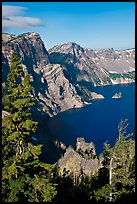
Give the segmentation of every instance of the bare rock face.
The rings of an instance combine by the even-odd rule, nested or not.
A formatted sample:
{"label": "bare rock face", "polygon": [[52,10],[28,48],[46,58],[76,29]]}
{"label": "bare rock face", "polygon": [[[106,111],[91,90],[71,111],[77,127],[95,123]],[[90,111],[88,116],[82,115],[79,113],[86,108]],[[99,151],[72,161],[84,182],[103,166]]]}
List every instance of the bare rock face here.
{"label": "bare rock face", "polygon": [[115,50],[112,48],[110,49],[106,49],[96,50],[95,52],[98,57],[97,62],[99,67],[104,67],[109,71],[117,73],[123,73],[133,71],[135,71],[135,50],[134,48],[125,50]]}
{"label": "bare rock face", "polygon": [[[49,64],[41,70],[42,74],[42,76],[41,80],[42,85],[38,94],[39,99],[41,102],[42,104],[42,101],[45,102],[45,108],[47,104],[54,112],[51,113],[55,114],[58,113],[60,111],[75,107],[82,107],[83,105],[83,101],[82,103],[81,98],[77,93],[75,88],[64,75],[63,72],[63,67],[59,64],[57,64],[53,65]],[[46,80],[47,87],[45,89],[44,85]],[[47,111],[47,109],[44,110]]]}
{"label": "bare rock face", "polygon": [[[94,146],[93,142],[87,144],[83,138],[78,138],[77,141],[76,145],[76,149],[75,151],[72,147],[68,147],[63,157],[62,157],[57,161],[56,165],[59,171],[59,175],[62,176],[69,176],[74,179],[74,182],[80,182],[81,179],[86,176],[90,176],[94,174],[101,168],[102,168],[102,162],[103,160],[100,156],[99,160],[96,156],[95,144]],[[90,158],[89,156],[90,154]]]}
{"label": "bare rock face", "polygon": [[29,33],[31,32],[20,35],[16,35],[2,34],[2,40],[3,38],[2,47],[2,52],[5,57],[9,60],[13,51],[13,50],[17,52],[18,56],[22,63],[22,64],[26,65],[29,70],[32,66],[34,67],[41,66],[41,67],[46,65],[49,64],[49,60],[48,53],[40,37],[37,33]]}
{"label": "bare rock face", "polygon": [[[30,81],[34,89],[34,95],[36,99],[37,103],[37,109],[44,114],[48,114],[49,116],[53,116],[62,111],[73,108],[78,108],[90,103],[94,99],[103,99],[103,96],[92,91],[93,86],[97,86],[111,84],[126,83],[130,83],[135,81],[134,61],[135,53],[134,49],[123,51],[114,51],[113,49],[109,49],[97,51],[90,49],[83,48],[79,45],[72,42],[61,45],[55,46],[48,51],[47,51],[43,42],[38,34],[33,32],[29,32],[20,35],[2,34],[2,82],[5,83],[9,69],[11,56],[13,51],[17,51],[16,52],[22,64],[24,74],[30,73],[31,75]],[[120,73],[120,67],[125,67],[125,73]],[[112,68],[117,67],[117,70]],[[127,67],[125,63],[129,65]]]}
{"label": "bare rock face", "polygon": [[97,92],[93,92],[91,93],[92,99],[104,99],[104,96],[100,94],[95,93]]}
{"label": "bare rock face", "polygon": [[95,146],[93,142],[89,143],[85,142],[84,138],[77,138],[76,146],[76,150],[77,152],[82,151],[84,153],[89,155],[90,153],[91,158],[96,155],[96,153]]}
{"label": "bare rock face", "polygon": [[66,70],[66,75],[72,77],[72,82],[74,83],[78,83],[78,84],[84,81],[86,82],[90,82],[92,86],[93,84],[94,86],[98,85],[109,84],[111,83],[109,76],[109,74],[106,70],[98,68],[95,63],[92,59],[92,57],[95,57],[96,55],[92,50],[88,51],[79,45],[75,43],[65,43],[65,44],[57,46],[55,46],[49,50],[50,58],[51,62],[54,63],[58,63],[65,64],[67,69]]}
{"label": "bare rock face", "polygon": [[134,78],[127,78],[119,77],[115,79],[111,79],[112,83],[115,84],[125,84],[135,82]]}
{"label": "bare rock face", "polygon": [[[135,49],[119,50],[119,51],[112,49],[114,48],[108,49],[95,50],[84,48],[83,48],[79,45],[75,43],[64,43],[63,45],[59,45],[55,46],[49,50],[50,58],[50,59],[52,63],[56,63],[65,64],[67,68],[66,75],[70,76],[74,76],[72,78],[72,82],[80,84],[88,84],[88,82],[95,86],[111,84],[115,84],[115,80],[113,80],[114,77],[119,78],[119,74],[123,72],[123,76],[121,75],[123,81],[118,80],[118,83],[129,83],[135,81],[135,74],[134,76],[135,68]],[[132,75],[131,77],[131,73],[133,73]]]}
{"label": "bare rock face", "polygon": [[81,177],[90,176],[92,174],[93,174],[98,171],[98,166],[99,162],[97,158],[95,159],[90,159],[88,160],[84,158],[78,153],[75,151],[74,151],[71,147],[67,148],[63,158],[62,156],[62,158],[58,160],[57,164],[57,168],[58,166],[60,176],[64,176],[65,173],[68,177],[69,176],[75,180],[79,179],[80,180],[83,178]]}
{"label": "bare rock face", "polygon": [[3,82],[5,82],[9,69],[10,61],[13,50],[17,52],[18,57],[21,61],[24,72],[24,74],[31,73],[31,78],[30,80],[34,89],[34,95],[37,101],[38,109],[41,111],[46,113],[51,116],[55,115],[59,112],[75,107],[75,108],[83,106],[83,102],[81,98],[77,92],[75,88],[65,76],[63,71],[67,68],[59,64],[51,64],[50,62],[49,55],[40,37],[37,33],[26,33],[21,35],[15,36],[17,35],[3,34],[2,36],[3,40],[2,45],[2,49],[3,71],[2,75],[3,77]]}

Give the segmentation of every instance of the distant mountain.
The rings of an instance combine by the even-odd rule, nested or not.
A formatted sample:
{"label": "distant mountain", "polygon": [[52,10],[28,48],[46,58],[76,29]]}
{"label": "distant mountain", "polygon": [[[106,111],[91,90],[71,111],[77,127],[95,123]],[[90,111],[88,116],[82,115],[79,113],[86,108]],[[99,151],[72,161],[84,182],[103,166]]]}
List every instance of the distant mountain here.
{"label": "distant mountain", "polygon": [[50,60],[52,63],[56,63],[63,64],[66,66],[66,76],[71,79],[71,82],[77,84],[82,84],[85,82],[90,82],[91,85],[100,85],[109,84],[112,82],[111,81],[109,77],[109,72],[103,69],[103,70],[97,67],[95,63],[92,59],[95,54],[92,50],[89,51],[83,48],[79,45],[75,43],[67,43],[60,46],[55,46],[51,49],[49,51],[50,56]]}
{"label": "distant mountain", "polygon": [[34,89],[34,95],[37,101],[37,106],[38,110],[41,110],[51,116],[56,114],[61,111],[68,110],[66,109],[81,107],[86,104],[90,102],[95,98],[103,98],[103,96],[99,95],[92,91],[93,86],[103,85],[119,83],[128,83],[134,81],[134,72],[135,64],[134,66],[135,49],[128,50],[122,51],[114,51],[113,49],[109,49],[94,51],[90,49],[86,49],[77,44],[72,42],[61,45],[54,46],[54,47],[47,51],[41,38],[37,33],[32,32],[28,32],[20,35],[12,35],[6,33],[2,34],[2,77],[3,85],[6,80],[7,74],[9,72],[9,68],[12,51],[15,50],[21,62],[23,67],[24,73],[31,73],[31,82]]}
{"label": "distant mountain", "polygon": [[[56,63],[65,64],[68,69],[67,70],[68,75],[73,76],[74,80],[75,78],[75,83],[84,84],[88,82],[92,83],[95,86],[99,85],[103,85],[119,83],[126,83],[134,81],[135,77],[134,73],[135,71],[135,49],[130,49],[118,51],[113,49],[114,48],[109,49],[105,49],[97,50],[95,51],[91,49],[83,48],[79,45],[71,42],[72,43],[65,43],[62,45],[58,45],[48,50],[48,51],[50,55],[50,60],[52,63]],[[73,66],[73,69],[69,68]]]}
{"label": "distant mountain", "polygon": [[99,67],[104,66],[107,70],[112,72],[123,73],[133,71],[135,71],[135,50],[134,48],[125,50],[115,50],[112,48],[110,49],[104,49],[96,51],[95,52],[98,57],[97,62]]}
{"label": "distant mountain", "polygon": [[[59,57],[59,53],[70,54],[70,53],[74,56],[76,57],[74,61],[73,59],[71,62],[73,63],[76,63],[84,61],[91,63],[95,63],[97,67],[106,69],[109,71],[120,73],[132,71],[135,71],[135,48],[123,50],[114,50],[113,48],[107,49],[94,50],[85,48],[83,48],[79,45],[75,43],[69,42],[70,43],[65,43],[62,45],[58,45],[48,50],[50,54],[51,60],[54,62],[59,61],[57,62],[62,62],[59,60],[63,60],[61,58],[57,58]],[[54,59],[53,60],[53,55],[56,58]],[[78,58],[81,58],[81,60],[79,59],[78,61]],[[69,56],[68,56],[69,58],[71,57]],[[76,59],[76,58],[77,58],[77,62]]]}

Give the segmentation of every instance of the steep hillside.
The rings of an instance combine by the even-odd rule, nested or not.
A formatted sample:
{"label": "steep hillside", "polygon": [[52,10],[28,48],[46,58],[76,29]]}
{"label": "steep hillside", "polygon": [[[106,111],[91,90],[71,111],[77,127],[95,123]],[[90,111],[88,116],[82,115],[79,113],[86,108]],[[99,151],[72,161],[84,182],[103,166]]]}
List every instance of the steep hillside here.
{"label": "steep hillside", "polygon": [[135,50],[134,48],[125,50],[115,50],[112,48],[110,49],[105,49],[94,51],[96,53],[97,57],[96,62],[97,62],[99,67],[106,67],[104,68],[111,72],[124,73],[132,71],[135,71]]}
{"label": "steep hillside", "polygon": [[59,45],[55,46],[49,50],[50,58],[51,63],[56,63],[65,64],[67,68],[66,73],[66,75],[72,78],[72,82],[75,84],[86,85],[88,86],[89,84],[94,86],[112,84],[133,82],[135,79],[135,49],[127,50],[116,51],[112,48],[113,49],[107,49],[97,50],[95,51],[91,49],[83,48],[79,45],[75,43],[64,43],[63,45]]}
{"label": "steep hillside", "polygon": [[55,115],[59,112],[72,108],[76,108],[81,107],[88,103],[91,103],[92,99],[99,98],[103,98],[103,96],[92,91],[92,87],[95,86],[120,83],[128,83],[134,81],[134,66],[135,51],[134,49],[123,51],[115,51],[112,49],[94,51],[90,49],[83,48],[79,45],[75,43],[66,43],[62,45],[54,46],[51,50],[47,51],[41,38],[37,33],[32,32],[28,32],[20,35],[2,34],[2,77],[3,85],[6,80],[7,74],[9,70],[10,61],[12,52],[15,50],[21,62],[23,67],[24,73],[31,73],[31,82],[34,88],[34,95],[37,101],[37,109],[51,116]]}
{"label": "steep hillside", "polygon": [[86,50],[79,45],[75,43],[67,43],[60,46],[55,46],[51,49],[49,51],[50,55],[50,59],[52,63],[56,63],[65,64],[66,66],[66,76],[70,77],[72,83],[77,83],[81,85],[84,82],[90,82],[92,86],[93,85],[95,86],[98,85],[102,85],[111,84],[111,81],[109,77],[109,72],[101,68],[98,68],[92,58],[95,54],[94,52],[90,50],[91,51],[87,53],[87,50]]}
{"label": "steep hillside", "polygon": [[[34,88],[34,95],[37,101],[37,106],[39,110],[41,110],[51,116],[56,114],[61,111],[75,107],[81,107],[85,103],[86,103],[78,93],[73,85],[65,76],[63,71],[66,67],[59,64],[51,64],[49,59],[49,55],[45,47],[43,42],[38,34],[34,33],[26,33],[21,35],[15,36],[16,35],[3,34],[2,37],[3,41],[2,42],[2,58],[3,62],[2,71],[3,85],[6,80],[7,74],[9,70],[10,61],[13,50],[16,51],[17,55],[21,62],[25,73],[31,73],[31,82]],[[91,100],[91,95],[90,98]]]}

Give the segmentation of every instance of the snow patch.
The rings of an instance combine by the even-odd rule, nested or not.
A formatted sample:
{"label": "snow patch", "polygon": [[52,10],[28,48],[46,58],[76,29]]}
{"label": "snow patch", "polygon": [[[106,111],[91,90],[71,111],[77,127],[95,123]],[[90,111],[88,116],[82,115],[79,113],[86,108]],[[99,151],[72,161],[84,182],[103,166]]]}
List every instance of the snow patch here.
{"label": "snow patch", "polygon": [[98,60],[98,58],[96,57],[93,59]]}
{"label": "snow patch", "polygon": [[41,81],[43,84],[44,82],[44,78],[42,76]]}
{"label": "snow patch", "polygon": [[118,82],[117,82],[110,78],[110,79],[113,85],[114,84],[118,84]]}
{"label": "snow patch", "polygon": [[115,51],[115,53],[118,53],[118,51]]}
{"label": "snow patch", "polygon": [[117,74],[119,72],[113,71],[108,71],[111,73],[116,73]]}
{"label": "snow patch", "polygon": [[129,71],[135,71],[135,68],[130,67]]}
{"label": "snow patch", "polygon": [[125,73],[127,73],[127,71],[125,70],[122,71]]}
{"label": "snow patch", "polygon": [[135,49],[128,49],[130,50],[126,50],[127,52],[131,52]]}

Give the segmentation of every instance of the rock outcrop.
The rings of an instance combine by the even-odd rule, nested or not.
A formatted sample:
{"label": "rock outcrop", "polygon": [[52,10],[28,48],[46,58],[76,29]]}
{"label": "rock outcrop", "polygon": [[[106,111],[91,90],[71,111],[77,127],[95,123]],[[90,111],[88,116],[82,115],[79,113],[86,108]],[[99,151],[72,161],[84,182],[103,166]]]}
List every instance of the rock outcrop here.
{"label": "rock outcrop", "polygon": [[92,157],[96,156],[96,151],[95,146],[93,142],[89,143],[85,142],[84,138],[77,138],[76,146],[76,150],[77,152],[82,153],[83,156],[87,158],[87,157],[90,158],[94,158]]}
{"label": "rock outcrop", "polygon": [[92,100],[95,99],[104,99],[104,96],[101,94],[97,94],[96,92],[92,92],[91,94],[92,98]]}
{"label": "rock outcrop", "polygon": [[112,98],[117,99],[122,98],[121,92],[117,93],[112,96]]}
{"label": "rock outcrop", "polygon": [[60,177],[61,176],[68,176],[74,179],[74,182],[78,182],[83,178],[87,176],[90,176],[94,174],[103,166],[102,164],[103,158],[99,157],[100,158],[97,158],[96,153],[95,146],[93,142],[89,143],[86,143],[84,139],[85,138],[78,138],[77,140],[76,149],[75,151],[72,147],[68,147],[63,157],[62,157],[57,161],[56,166],[58,169]]}

